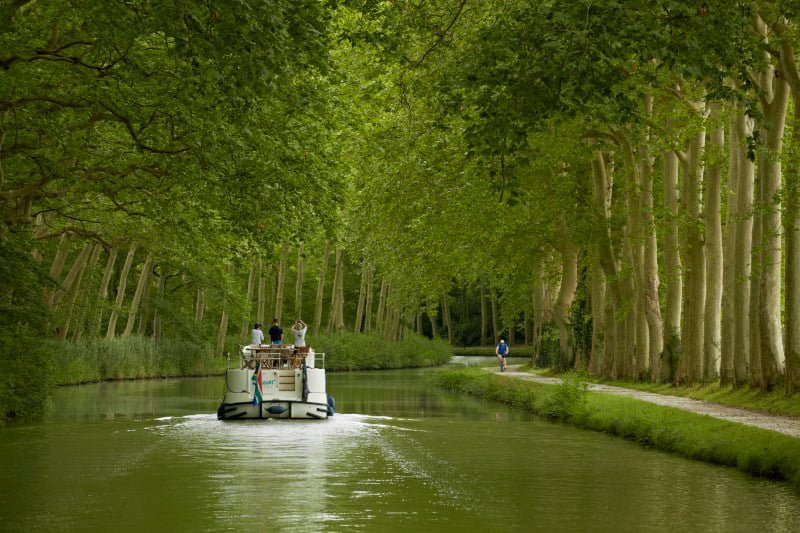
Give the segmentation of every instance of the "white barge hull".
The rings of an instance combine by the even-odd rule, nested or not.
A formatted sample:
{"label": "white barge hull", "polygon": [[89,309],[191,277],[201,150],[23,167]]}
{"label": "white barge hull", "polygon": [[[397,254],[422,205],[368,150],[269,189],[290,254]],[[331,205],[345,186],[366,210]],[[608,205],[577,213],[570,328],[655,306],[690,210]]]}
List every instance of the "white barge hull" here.
{"label": "white barge hull", "polygon": [[325,370],[316,368],[266,368],[246,366],[240,369],[228,369],[226,373],[224,398],[217,412],[218,418],[222,420],[237,419],[263,419],[267,418],[292,419],[323,419],[333,415],[333,401],[328,396],[325,389]]}

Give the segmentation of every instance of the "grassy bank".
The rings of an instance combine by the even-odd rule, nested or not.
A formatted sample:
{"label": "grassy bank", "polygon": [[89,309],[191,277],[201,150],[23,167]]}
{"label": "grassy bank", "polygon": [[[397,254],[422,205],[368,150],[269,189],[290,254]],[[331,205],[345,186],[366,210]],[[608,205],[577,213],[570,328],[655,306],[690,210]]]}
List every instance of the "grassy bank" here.
{"label": "grassy bank", "polygon": [[800,491],[800,440],[776,433],[631,399],[588,392],[583,382],[567,377],[563,385],[547,385],[500,377],[479,369],[467,368],[454,370],[444,370],[435,378],[438,385],[444,388],[503,403],[579,427],[608,433],[658,449],[678,454],[685,457],[737,468],[753,475],[787,480]]}
{"label": "grassy bank", "polygon": [[682,386],[677,387],[670,384],[658,383],[637,382],[622,380],[600,379],[596,382],[666,395],[686,397],[783,415],[800,417],[800,395],[787,396],[784,390],[764,392],[759,389],[752,389],[748,386],[735,388],[731,385],[721,386],[717,383]]}
{"label": "grassy bank", "polygon": [[[748,386],[736,388],[731,385],[721,386],[717,383],[699,384],[676,386],[669,383],[662,383],[640,382],[629,380],[615,380],[594,376],[589,376],[589,380],[593,382],[666,395],[684,397],[712,402],[780,415],[800,417],[800,394],[788,396],[783,389],[766,392],[759,389],[752,389]],[[563,374],[553,370],[527,370],[536,374],[559,377]]]}
{"label": "grassy bank", "polygon": [[47,349],[52,354],[51,360],[54,379],[57,384],[73,384],[106,380],[122,379],[197,376],[223,373],[227,360],[219,356],[215,356],[208,345],[183,340],[165,339],[155,343],[151,339],[138,336],[132,336],[125,338],[108,339],[104,338],[94,338],[73,342],[50,341]]}

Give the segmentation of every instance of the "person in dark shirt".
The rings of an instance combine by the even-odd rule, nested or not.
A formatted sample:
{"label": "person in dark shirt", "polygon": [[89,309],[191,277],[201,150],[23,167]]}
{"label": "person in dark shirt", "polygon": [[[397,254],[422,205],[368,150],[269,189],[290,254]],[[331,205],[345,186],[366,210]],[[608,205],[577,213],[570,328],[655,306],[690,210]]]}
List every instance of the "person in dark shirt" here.
{"label": "person in dark shirt", "polygon": [[278,319],[274,319],[272,325],[268,331],[271,340],[271,344],[282,344],[282,340],[283,332],[282,328],[278,324]]}

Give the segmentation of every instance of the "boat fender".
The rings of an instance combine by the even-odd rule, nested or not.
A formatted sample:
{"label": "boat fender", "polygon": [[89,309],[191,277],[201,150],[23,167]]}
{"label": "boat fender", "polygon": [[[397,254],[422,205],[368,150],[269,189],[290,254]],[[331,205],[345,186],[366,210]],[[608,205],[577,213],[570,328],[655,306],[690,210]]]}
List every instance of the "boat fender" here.
{"label": "boat fender", "polygon": [[273,405],[266,409],[270,414],[278,415],[282,414],[286,411],[286,407],[282,405]]}
{"label": "boat fender", "polygon": [[333,416],[335,412],[335,401],[333,397],[334,396],[328,395],[327,397],[328,409],[327,407],[328,416]]}

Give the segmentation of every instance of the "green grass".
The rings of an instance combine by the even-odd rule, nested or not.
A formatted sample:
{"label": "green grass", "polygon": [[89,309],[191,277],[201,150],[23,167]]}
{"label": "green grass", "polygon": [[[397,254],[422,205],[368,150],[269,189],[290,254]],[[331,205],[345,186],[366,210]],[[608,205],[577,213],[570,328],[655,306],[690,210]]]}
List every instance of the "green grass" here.
{"label": "green grass", "polygon": [[49,342],[47,348],[51,355],[49,361],[52,366],[55,382],[60,385],[119,379],[194,376],[220,374],[225,370],[226,358],[219,356],[214,356],[210,346],[181,340],[164,339],[155,344],[152,339],[136,336],[124,338],[107,339],[103,338],[92,338],[75,342],[65,342],[53,341]]}
{"label": "green grass", "polygon": [[[599,383],[666,395],[684,397],[712,402],[775,414],[787,416],[800,417],[800,394],[788,395],[782,390],[776,390],[769,392],[764,392],[759,389],[752,389],[748,386],[736,388],[731,385],[721,386],[717,383],[677,386],[667,383],[640,382],[629,380],[614,380],[590,375],[589,380],[595,383]],[[562,375],[550,369],[537,369],[523,368],[522,370],[532,373],[557,377]]]}
{"label": "green grass", "polygon": [[789,481],[795,489],[800,490],[800,440],[782,434],[636,400],[586,391],[584,382],[570,377],[561,385],[549,385],[505,378],[472,368],[452,370],[448,369],[436,374],[435,383],[444,388],[503,403],[573,425],[622,437],[640,444],[680,455],[689,458],[737,468],[750,474]]}

